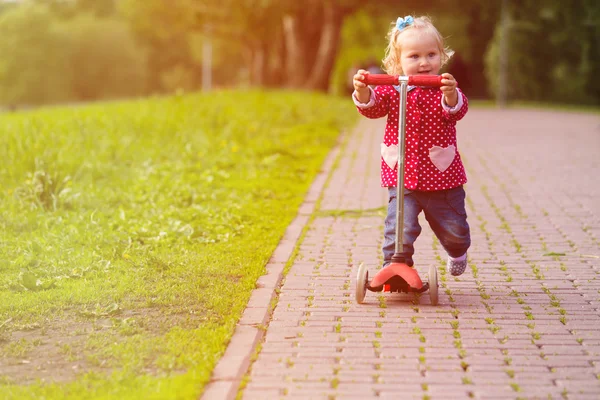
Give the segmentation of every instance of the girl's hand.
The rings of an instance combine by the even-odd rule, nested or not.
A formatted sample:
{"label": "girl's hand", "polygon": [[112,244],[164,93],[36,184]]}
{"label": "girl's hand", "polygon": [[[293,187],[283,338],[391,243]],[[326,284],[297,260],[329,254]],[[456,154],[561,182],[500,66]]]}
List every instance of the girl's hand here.
{"label": "girl's hand", "polygon": [[361,69],[356,72],[353,78],[353,83],[354,89],[358,92],[360,92],[362,88],[363,89],[367,88],[367,85],[364,83],[365,75],[369,74],[369,72],[365,70]]}
{"label": "girl's hand", "polygon": [[357,99],[362,103],[368,103],[370,99],[370,92],[367,85],[364,81],[365,79],[365,75],[369,74],[367,70],[359,69],[353,78],[353,85],[356,92],[355,94]]}
{"label": "girl's hand", "polygon": [[457,87],[457,82],[451,74],[447,73],[442,73],[442,85],[440,89],[443,93],[445,102],[448,106],[453,107],[458,103],[458,93],[456,89]]}

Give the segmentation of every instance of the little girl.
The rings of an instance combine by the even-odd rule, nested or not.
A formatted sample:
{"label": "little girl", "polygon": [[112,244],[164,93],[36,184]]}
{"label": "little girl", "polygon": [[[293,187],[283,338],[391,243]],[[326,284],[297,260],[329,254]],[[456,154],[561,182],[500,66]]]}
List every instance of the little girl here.
{"label": "little girl", "polygon": [[[465,206],[465,193],[463,186],[467,181],[465,171],[457,149],[456,122],[464,117],[468,109],[468,99],[458,88],[456,80],[449,73],[443,73],[442,88],[408,87],[406,115],[405,155],[403,256],[409,266],[413,266],[414,243],[421,231],[418,218],[422,210],[431,228],[448,254],[447,268],[453,276],[461,275],[467,267],[467,250],[470,246],[470,233]],[[363,82],[368,71],[359,70],[353,78],[354,91],[353,99],[360,113],[369,118],[380,118],[387,115],[387,123],[381,147],[381,185],[389,190],[388,212],[385,222],[383,251],[384,267],[390,264],[395,248],[398,125],[399,121],[399,86],[378,86],[373,90]],[[427,17],[414,17],[399,18],[389,32],[389,44],[383,61],[386,73],[392,75],[438,75],[441,68],[454,53],[444,46],[444,39]]]}

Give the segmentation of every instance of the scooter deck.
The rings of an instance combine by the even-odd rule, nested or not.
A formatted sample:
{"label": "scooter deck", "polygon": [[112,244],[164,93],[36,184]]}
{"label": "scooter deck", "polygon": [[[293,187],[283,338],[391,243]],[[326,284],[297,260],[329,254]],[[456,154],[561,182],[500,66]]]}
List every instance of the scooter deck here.
{"label": "scooter deck", "polygon": [[393,263],[378,271],[373,279],[369,280],[368,270],[362,262],[358,269],[355,294],[357,303],[362,304],[367,291],[375,292],[406,293],[422,293],[428,290],[432,305],[438,305],[438,292],[437,269],[436,265],[430,265],[429,270],[429,282],[423,283],[415,269],[403,263]]}
{"label": "scooter deck", "polygon": [[[423,283],[415,268],[413,268],[404,263],[392,263],[377,272],[369,284],[373,288],[387,284],[395,283],[396,285],[403,286],[402,281],[411,289],[410,291],[419,291],[423,288]],[[395,277],[400,279],[393,279]],[[392,280],[395,282],[388,282]]]}
{"label": "scooter deck", "polygon": [[377,286],[371,286],[372,281],[367,283],[366,287],[369,291],[376,292],[403,293],[423,293],[429,289],[429,283],[425,282],[420,288],[411,287],[402,277],[398,276],[393,276],[381,285]]}

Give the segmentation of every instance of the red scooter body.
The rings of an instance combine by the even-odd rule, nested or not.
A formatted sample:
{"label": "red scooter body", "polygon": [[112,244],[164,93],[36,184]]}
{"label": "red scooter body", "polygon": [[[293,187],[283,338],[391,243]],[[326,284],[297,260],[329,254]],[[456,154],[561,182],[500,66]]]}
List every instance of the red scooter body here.
{"label": "red scooter body", "polygon": [[403,232],[404,170],[404,153],[406,118],[406,102],[408,85],[442,87],[442,77],[437,75],[396,76],[381,74],[366,74],[363,82],[368,85],[400,85],[398,140],[398,176],[397,197],[398,201],[397,205],[396,252],[392,259],[392,263],[377,272],[370,282],[368,278],[368,272],[363,263],[359,266],[356,285],[356,299],[359,304],[363,302],[367,290],[375,292],[415,292],[419,293],[429,290],[432,305],[436,305],[438,300],[437,267],[432,264],[429,269],[429,282],[423,283],[416,269],[407,265],[401,252],[403,248],[402,238]]}

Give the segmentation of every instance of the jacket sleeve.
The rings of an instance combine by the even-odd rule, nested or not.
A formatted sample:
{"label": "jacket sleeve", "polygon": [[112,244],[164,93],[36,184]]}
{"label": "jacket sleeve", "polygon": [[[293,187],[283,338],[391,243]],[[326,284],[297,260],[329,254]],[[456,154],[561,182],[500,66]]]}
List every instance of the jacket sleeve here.
{"label": "jacket sleeve", "polygon": [[387,115],[389,111],[389,103],[390,99],[389,92],[389,87],[385,86],[377,86],[374,91],[371,87],[369,87],[370,93],[370,99],[368,103],[360,103],[353,92],[352,97],[359,113],[368,118],[375,119],[383,117]]}
{"label": "jacket sleeve", "polygon": [[462,92],[460,89],[457,89],[458,93],[458,102],[453,108],[447,105],[444,100],[444,96],[442,94],[441,100],[443,112],[443,118],[448,121],[455,122],[461,120],[466,114],[468,110],[468,100],[466,96]]}

